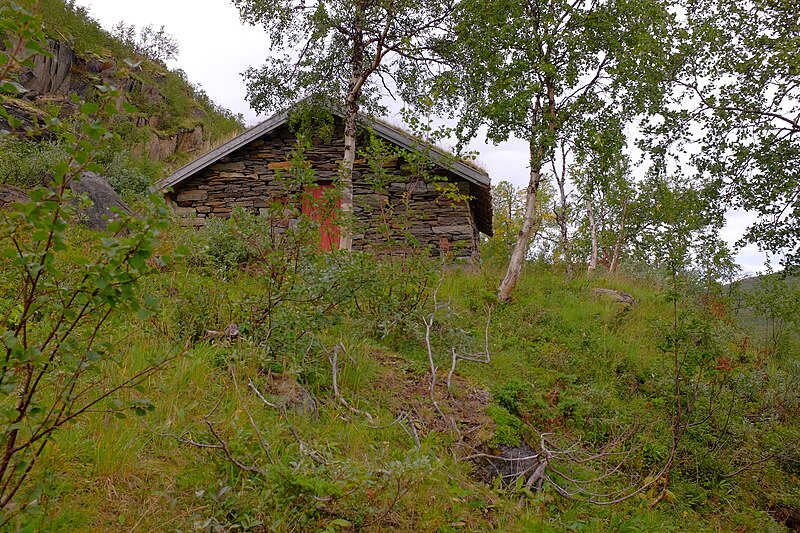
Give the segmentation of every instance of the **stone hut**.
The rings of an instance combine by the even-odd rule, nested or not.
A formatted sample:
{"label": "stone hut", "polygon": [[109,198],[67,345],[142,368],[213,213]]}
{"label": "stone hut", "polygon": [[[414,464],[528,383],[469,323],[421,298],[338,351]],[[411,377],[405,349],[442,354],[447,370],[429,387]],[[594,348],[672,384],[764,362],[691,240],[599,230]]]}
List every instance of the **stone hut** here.
{"label": "stone hut", "polygon": [[[383,122],[360,116],[359,146],[363,147],[369,131],[394,149],[395,156],[382,161],[383,187],[375,187],[374,166],[357,153],[353,177],[355,218],[352,248],[363,250],[378,249],[401,253],[409,242],[430,248],[434,254],[449,253],[467,260],[477,260],[480,233],[492,235],[492,206],[489,176],[485,171],[438,148],[425,145],[408,133]],[[284,111],[253,127],[158,182],[156,186],[164,194],[182,223],[201,226],[210,217],[227,217],[236,206],[266,215],[270,204],[289,194],[277,176],[291,167],[290,154],[297,146],[297,139],[289,125],[289,113]],[[344,144],[343,119],[334,111],[333,133],[328,139],[315,138],[305,153],[306,163],[313,169],[317,187],[325,187],[336,181]],[[429,160],[426,170],[420,173],[418,165],[409,165],[410,153],[420,154],[422,149]],[[323,246],[331,246],[337,243],[326,243],[323,236]]]}

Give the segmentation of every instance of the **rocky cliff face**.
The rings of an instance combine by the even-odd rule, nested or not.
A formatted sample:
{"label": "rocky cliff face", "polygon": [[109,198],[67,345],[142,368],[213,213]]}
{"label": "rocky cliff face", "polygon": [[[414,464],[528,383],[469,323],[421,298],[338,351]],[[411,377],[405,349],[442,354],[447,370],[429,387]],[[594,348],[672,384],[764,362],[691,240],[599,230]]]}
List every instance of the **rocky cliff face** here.
{"label": "rocky cliff face", "polygon": [[[164,117],[171,110],[164,94],[166,76],[157,77],[152,81],[140,71],[119,69],[116,60],[97,57],[80,57],[67,42],[48,40],[52,57],[36,56],[33,68],[18,73],[18,80],[14,83],[18,91],[17,99],[8,99],[5,104],[12,114],[28,125],[34,123],[42,108],[58,105],[62,117],[68,116],[76,110],[69,98],[69,94],[77,94],[83,99],[90,99],[97,85],[109,84],[120,88],[131,102],[146,104],[138,106],[141,112],[131,118],[136,129],[145,132],[144,139],[134,149],[154,161],[168,161],[178,153],[191,157],[196,156],[210,148],[211,141],[205,133],[203,121],[205,111],[199,108],[193,109],[188,117]],[[176,118],[183,122],[175,127]],[[0,128],[8,126],[0,123]],[[167,127],[166,122],[174,123]]]}
{"label": "rocky cliff face", "polygon": [[65,96],[72,90],[71,77],[72,70],[76,63],[76,56],[68,45],[55,41],[49,41],[50,47],[53,53],[53,57],[35,56],[34,61],[34,68],[30,71],[24,72],[21,78],[22,84],[29,91],[28,95],[31,100],[39,95],[60,95]]}

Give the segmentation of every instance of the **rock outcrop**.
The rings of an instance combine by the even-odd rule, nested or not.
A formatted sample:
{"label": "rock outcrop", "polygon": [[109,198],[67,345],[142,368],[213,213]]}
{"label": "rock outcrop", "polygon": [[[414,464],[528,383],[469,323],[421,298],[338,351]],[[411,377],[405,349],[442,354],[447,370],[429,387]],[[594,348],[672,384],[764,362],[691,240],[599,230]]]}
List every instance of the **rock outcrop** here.
{"label": "rock outcrop", "polygon": [[[34,66],[19,73],[19,81],[2,80],[6,83],[12,83],[18,93],[3,105],[13,110],[12,114],[23,122],[23,128],[42,121],[36,118],[38,112],[31,108],[40,104],[52,105],[55,100],[63,100],[60,106],[62,118],[75,112],[76,107],[69,101],[68,96],[74,93],[85,99],[91,96],[97,85],[108,84],[116,86],[129,95],[136,95],[135,99],[149,105],[145,107],[168,109],[168,103],[158,83],[166,81],[166,73],[155,77],[155,82],[137,73],[123,74],[117,67],[117,61],[95,57],[84,57],[78,56],[68,42],[47,40],[53,56],[47,57],[39,55],[34,58]],[[154,161],[166,161],[178,153],[194,155],[210,148],[202,123],[205,114],[202,109],[195,109],[189,116],[195,123],[184,129],[164,131],[160,129],[165,121],[160,114],[143,113],[132,118],[137,129],[145,129],[150,132],[137,151]],[[10,129],[7,122],[0,120],[0,129]]]}
{"label": "rock outcrop", "polygon": [[26,72],[22,78],[22,85],[29,91],[45,95],[56,95],[65,96],[73,91],[71,80],[72,71],[76,61],[76,55],[70,46],[66,43],[48,40],[48,44],[53,54],[50,58],[39,54],[34,57],[34,66],[32,70]]}

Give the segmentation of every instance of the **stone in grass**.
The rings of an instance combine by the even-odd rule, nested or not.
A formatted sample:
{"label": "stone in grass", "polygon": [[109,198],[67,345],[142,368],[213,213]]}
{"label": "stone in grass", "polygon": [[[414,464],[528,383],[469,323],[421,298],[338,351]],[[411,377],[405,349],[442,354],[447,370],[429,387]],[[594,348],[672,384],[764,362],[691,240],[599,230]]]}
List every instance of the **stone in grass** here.
{"label": "stone in grass", "polygon": [[591,289],[594,294],[608,298],[615,302],[623,304],[630,307],[634,307],[636,305],[636,301],[633,296],[625,292],[604,288],[595,288]]}
{"label": "stone in grass", "polygon": [[314,416],[317,410],[316,402],[313,396],[290,374],[270,374],[265,381],[267,398],[267,402],[281,410],[285,409],[300,414]]}
{"label": "stone in grass", "polygon": [[[86,194],[92,205],[81,210],[77,218],[84,225],[94,230],[105,230],[109,223],[121,215],[132,215],[132,211],[122,200],[116,192],[103,177],[93,172],[82,172],[81,179],[71,182],[70,187],[76,194]],[[116,208],[117,213],[111,209]]]}
{"label": "stone in grass", "polygon": [[540,454],[524,442],[517,446],[502,446],[496,450],[492,450],[493,453],[478,454],[472,459],[476,466],[475,472],[478,478],[491,486],[498,476],[504,486],[512,486],[520,476],[526,480],[533,473],[536,467],[540,462]]}

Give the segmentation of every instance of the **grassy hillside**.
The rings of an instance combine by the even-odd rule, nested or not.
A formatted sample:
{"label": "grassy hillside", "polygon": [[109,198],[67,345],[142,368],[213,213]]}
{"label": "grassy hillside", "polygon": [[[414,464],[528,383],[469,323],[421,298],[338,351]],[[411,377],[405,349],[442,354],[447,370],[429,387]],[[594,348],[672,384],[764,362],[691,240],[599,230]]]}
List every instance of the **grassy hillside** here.
{"label": "grassy hillside", "polygon": [[[680,440],[665,500],[651,507],[660,490],[653,480],[669,456],[675,395],[670,343],[673,309],[666,288],[622,278],[572,279],[546,269],[527,269],[514,303],[498,308],[492,295],[501,271],[440,270],[439,264],[423,258],[381,263],[370,256],[302,255],[252,246],[257,231],[243,214],[237,223],[219,223],[200,232],[169,231],[162,252],[187,243],[192,251],[183,262],[149,279],[144,288],[161,297],[161,310],[147,318],[122,312],[107,329],[104,337],[114,343],[120,362],[104,369],[120,379],[138,370],[148,359],[172,352],[178,359],[121,400],[149,399],[156,408],[146,415],[119,418],[101,408],[57,435],[30,485],[37,488],[36,512],[18,518],[34,530],[227,531],[781,531],[795,523],[800,503],[797,444],[800,401],[797,355],[767,356],[744,338],[719,301],[709,307],[707,295],[685,293],[678,303],[686,408],[693,422]],[[518,478],[499,460],[496,472],[484,455],[537,454],[545,448],[554,454],[540,492],[525,487],[530,471]],[[461,354],[481,353],[489,307],[489,363],[459,360],[447,387],[453,348]],[[576,498],[606,500],[649,486],[616,506],[581,503],[560,495],[556,486],[574,491]],[[623,290],[637,302],[628,307],[592,290],[599,287]],[[236,323],[242,334],[234,338],[205,332],[223,330]],[[437,373],[433,395],[427,337]],[[582,495],[567,478],[586,481]]]}
{"label": "grassy hillside", "polygon": [[[69,120],[54,121],[52,148],[13,161],[37,164],[53,176],[49,187],[33,190],[30,201],[0,212],[0,343],[0,529],[36,531],[553,531],[784,531],[800,524],[800,366],[796,344],[765,342],[736,325],[733,302],[686,271],[667,278],[643,265],[636,276],[567,277],[545,261],[527,265],[513,302],[500,306],[493,295],[502,272],[489,266],[474,270],[427,257],[423,250],[402,258],[319,252],[318,226],[300,216],[302,197],[273,205],[268,217],[239,212],[197,230],[178,227],[162,204],[142,202],[138,214],[112,222],[102,235],[74,224],[77,202],[67,185],[92,163],[125,151],[124,135],[111,136],[96,117],[106,109],[84,99]],[[111,105],[110,128],[130,118]]]}
{"label": "grassy hillside", "polygon": [[[7,81],[18,83],[22,93],[1,95],[3,106],[23,122],[16,136],[3,136],[0,154],[0,181],[27,188],[41,181],[54,160],[65,157],[63,139],[21,133],[47,122],[50,114],[69,124],[73,122],[82,103],[102,103],[105,96],[102,86],[112,86],[122,90],[125,102],[135,107],[106,124],[118,137],[103,146],[97,157],[105,175],[116,189],[131,200],[139,196],[168,170],[198,156],[243,128],[243,118],[215,104],[201,88],[192,84],[182,71],[169,71],[159,59],[138,53],[131,45],[115,38],[90,17],[86,10],[61,0],[24,0],[16,3],[34,11],[41,21],[53,57],[34,56],[29,65],[13,68],[7,75]],[[0,8],[11,6],[10,0],[0,0]],[[8,129],[7,123],[0,118],[0,129]],[[10,37],[0,30],[0,37]]]}

